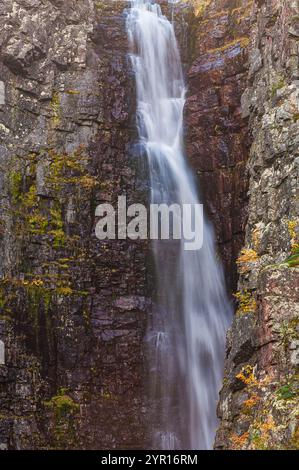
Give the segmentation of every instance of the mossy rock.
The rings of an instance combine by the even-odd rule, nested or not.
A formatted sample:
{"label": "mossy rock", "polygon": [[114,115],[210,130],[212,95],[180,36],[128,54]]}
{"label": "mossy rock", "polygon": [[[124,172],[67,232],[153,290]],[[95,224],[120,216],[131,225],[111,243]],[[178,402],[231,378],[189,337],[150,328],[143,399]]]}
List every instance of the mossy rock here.
{"label": "mossy rock", "polygon": [[52,397],[49,401],[44,403],[46,407],[50,409],[54,412],[55,416],[58,420],[69,417],[70,415],[74,415],[78,413],[80,408],[79,404],[75,403],[73,399],[67,394],[65,389],[61,389],[58,393],[58,395]]}

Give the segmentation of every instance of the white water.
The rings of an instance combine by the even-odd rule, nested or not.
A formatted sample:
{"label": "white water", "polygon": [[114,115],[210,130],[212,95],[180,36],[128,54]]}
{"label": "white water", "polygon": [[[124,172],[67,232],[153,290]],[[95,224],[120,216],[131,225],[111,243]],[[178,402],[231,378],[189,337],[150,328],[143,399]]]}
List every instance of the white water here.
{"label": "white water", "polygon": [[[204,247],[198,251],[185,251],[183,241],[152,241],[155,264],[155,277],[157,285],[157,311],[153,313],[147,337],[149,349],[151,421],[152,448],[165,450],[176,449],[212,449],[217,426],[216,409],[223,370],[225,335],[231,316],[231,310],[226,295],[222,270],[216,258],[213,232],[209,223],[204,221]],[[180,57],[173,26],[162,13],[159,5],[147,0],[132,0],[128,17],[127,26],[132,52],[132,62],[136,78],[137,96],[137,119],[140,141],[147,156],[151,183],[151,203],[197,204],[199,201],[193,177],[185,161],[183,145],[183,111],[185,103],[185,88]]]}

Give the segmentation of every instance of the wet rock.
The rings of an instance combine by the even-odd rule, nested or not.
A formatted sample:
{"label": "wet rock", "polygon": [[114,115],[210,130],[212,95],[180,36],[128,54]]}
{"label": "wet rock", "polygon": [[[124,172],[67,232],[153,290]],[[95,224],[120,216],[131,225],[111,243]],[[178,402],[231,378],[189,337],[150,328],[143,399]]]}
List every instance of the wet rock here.
{"label": "wet rock", "polygon": [[[65,1],[5,0],[1,9],[0,27],[9,22],[11,28],[1,28],[0,86],[1,126],[1,184],[0,227],[4,227],[0,236],[1,250],[0,269],[2,277],[9,277],[10,283],[0,282],[0,339],[5,345],[5,361],[0,366],[1,395],[0,444],[10,449],[70,448],[99,449],[143,447],[146,431],[140,411],[143,407],[143,341],[147,312],[145,266],[147,247],[144,243],[123,241],[98,241],[94,233],[94,208],[101,200],[100,190],[104,189],[116,201],[119,194],[126,194],[133,202],[144,196],[136,192],[136,170],[130,159],[129,149],[136,136],[134,121],[134,88],[127,57],[128,49],[123,2],[100,1],[100,7],[89,1]],[[65,392],[74,409],[62,421],[58,440],[55,404]],[[33,300],[31,287],[38,296]],[[77,414],[78,405],[85,411]],[[2,296],[9,300],[4,306]]]}
{"label": "wet rock", "polygon": [[245,117],[248,117],[248,109],[242,117],[240,103],[242,94],[246,86],[249,36],[249,20],[251,12],[250,6],[245,3],[232,10],[226,2],[212,2],[204,10],[203,14],[196,18],[193,60],[188,72],[188,96],[185,110],[187,134],[186,138],[187,152],[191,164],[196,172],[206,210],[215,227],[218,245],[224,264],[229,287],[232,291],[236,290],[237,277],[235,260],[242,245],[245,233],[247,193],[247,179],[245,166],[248,155],[248,137]]}
{"label": "wet rock", "polygon": [[253,339],[253,335],[254,321],[253,315],[249,314],[236,319],[233,326],[231,334],[233,338],[231,351],[230,352],[231,359],[235,365],[239,364],[244,363],[250,359],[254,351]]}
{"label": "wet rock", "polygon": [[138,309],[145,310],[147,305],[146,299],[143,297],[133,296],[129,296],[131,297],[122,297],[116,300],[115,302],[115,306],[121,310],[125,310],[128,311]]}
{"label": "wet rock", "polygon": [[[295,7],[290,4],[286,7],[281,1],[272,2],[259,2],[259,8],[252,8],[251,42],[249,57],[249,71],[247,87],[242,96],[242,116],[249,118],[249,127],[253,138],[247,168],[250,176],[248,216],[244,250],[254,250],[258,255],[257,261],[240,270],[238,288],[242,295],[248,288],[257,304],[256,311],[250,316],[252,323],[248,324],[248,316],[236,317],[230,332],[227,351],[226,372],[219,408],[222,412],[221,423],[216,439],[216,448],[259,449],[296,449],[296,426],[289,432],[292,411],[298,407],[298,401],[296,371],[298,355],[298,269],[284,263],[290,255],[297,238],[298,211],[295,203],[296,171],[297,152],[294,147],[298,132],[297,114],[298,110],[298,87],[292,78],[298,74],[298,64],[289,59],[297,47],[296,36],[291,34],[287,25],[294,21]],[[259,429],[261,440],[255,441],[254,436],[266,412],[267,422],[272,430],[270,435]],[[239,409],[233,405],[240,395],[240,386],[248,395]],[[293,397],[292,406],[288,406],[287,397]]]}

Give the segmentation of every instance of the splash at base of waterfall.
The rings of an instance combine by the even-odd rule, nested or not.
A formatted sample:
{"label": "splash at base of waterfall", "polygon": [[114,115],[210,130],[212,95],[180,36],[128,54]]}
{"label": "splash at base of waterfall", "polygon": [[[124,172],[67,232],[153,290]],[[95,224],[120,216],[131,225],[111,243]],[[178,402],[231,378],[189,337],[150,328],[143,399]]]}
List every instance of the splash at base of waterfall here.
{"label": "splash at base of waterfall", "polygon": [[[183,241],[152,241],[152,248],[154,253],[157,297],[157,307],[153,315],[148,329],[147,340],[150,382],[149,387],[150,408],[152,412],[152,447],[156,449],[212,449],[217,424],[216,409],[223,371],[225,336],[231,317],[231,308],[227,299],[222,269],[216,257],[213,230],[206,219],[203,228],[203,246],[200,251],[190,252],[184,250]],[[180,57],[173,26],[162,13],[159,4],[146,0],[132,0],[127,20],[127,29],[132,52],[131,57],[137,85],[137,120],[140,142],[148,161],[151,190],[151,204],[199,204],[195,181],[186,163],[183,145],[183,111],[185,103],[185,88]]]}

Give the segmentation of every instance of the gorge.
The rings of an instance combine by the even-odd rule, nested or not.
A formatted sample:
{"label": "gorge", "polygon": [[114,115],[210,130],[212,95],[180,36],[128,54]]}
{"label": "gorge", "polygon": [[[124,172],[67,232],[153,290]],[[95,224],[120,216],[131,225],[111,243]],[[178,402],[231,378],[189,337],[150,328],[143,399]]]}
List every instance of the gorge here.
{"label": "gorge", "polygon": [[[157,293],[157,303],[148,332],[149,354],[150,408],[156,411],[156,421],[153,425],[153,445],[155,449],[212,449],[217,424],[216,405],[223,372],[223,364],[225,337],[231,315],[231,309],[226,295],[222,270],[216,260],[212,229],[204,217],[203,224],[203,246],[190,252],[186,248],[186,238],[179,240],[152,240],[155,265],[155,285]],[[173,27],[163,14],[159,5],[145,0],[135,0],[132,4],[128,19],[128,31],[133,50],[132,61],[137,83],[137,116],[140,141],[148,160],[150,179],[151,204],[176,204],[184,209],[187,204],[194,206],[199,204],[195,185],[184,158],[182,135],[185,100],[185,89],[179,53]]]}
{"label": "gorge", "polygon": [[[132,51],[127,35],[129,2],[117,0],[1,0],[0,5],[0,200],[0,278],[0,449],[141,449],[162,446],[152,442],[152,408],[147,396],[148,378],[148,324],[159,333],[155,286],[155,261],[148,240],[97,240],[95,233],[95,207],[104,202],[115,206],[119,195],[126,193],[129,205],[138,201],[148,204],[149,170],[136,127],[136,101],[141,91],[128,54]],[[226,343],[225,374],[217,410],[219,421],[214,447],[220,449],[298,449],[298,366],[299,362],[298,305],[298,101],[299,97],[298,44],[298,3],[294,0],[196,0],[172,2],[156,0],[167,20],[168,33],[173,23],[184,72],[175,66],[176,84],[168,80],[163,91],[169,98],[175,90],[179,115],[184,111],[184,133],[186,159],[194,172],[207,215],[214,225],[219,255],[223,262],[228,293],[234,293],[235,315]],[[188,302],[199,302],[201,270],[185,284]],[[175,443],[173,447],[205,448],[194,430],[192,443]],[[158,268],[165,269],[166,284],[162,285],[163,297],[171,268],[171,261]],[[193,261],[188,259],[180,276],[181,284]],[[172,406],[178,406],[182,392],[179,386]],[[217,297],[218,282],[211,285],[211,295]],[[174,38],[167,53],[176,54]],[[206,386],[210,378],[200,379],[200,386]],[[212,269],[214,261],[209,261],[205,271]],[[183,97],[182,75],[187,87]],[[169,126],[163,138],[176,127]],[[179,343],[178,332],[170,331]],[[186,392],[192,394],[192,383]]]}

